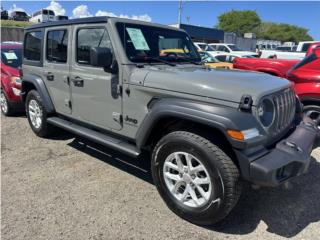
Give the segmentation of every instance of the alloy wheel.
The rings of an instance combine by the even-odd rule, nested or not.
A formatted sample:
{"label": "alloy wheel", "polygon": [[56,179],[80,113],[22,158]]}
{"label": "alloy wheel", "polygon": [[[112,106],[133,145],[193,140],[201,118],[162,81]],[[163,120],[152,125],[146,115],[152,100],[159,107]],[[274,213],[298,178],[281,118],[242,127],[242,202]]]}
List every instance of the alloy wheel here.
{"label": "alloy wheel", "polygon": [[29,102],[28,109],[28,111],[31,122],[34,127],[38,129],[39,128],[41,127],[42,121],[42,111],[37,101],[33,99]]}
{"label": "alloy wheel", "polygon": [[1,93],[1,100],[0,98],[1,110],[5,113],[9,112],[8,111],[8,103],[5,95],[2,91]]}
{"label": "alloy wheel", "polygon": [[184,152],[174,152],[167,157],[164,163],[163,170],[163,174],[166,186],[172,195],[180,202],[185,205],[190,207],[197,208],[203,206],[208,203],[211,195],[212,189],[212,185],[210,177],[205,167],[199,159],[192,155],[188,153]]}

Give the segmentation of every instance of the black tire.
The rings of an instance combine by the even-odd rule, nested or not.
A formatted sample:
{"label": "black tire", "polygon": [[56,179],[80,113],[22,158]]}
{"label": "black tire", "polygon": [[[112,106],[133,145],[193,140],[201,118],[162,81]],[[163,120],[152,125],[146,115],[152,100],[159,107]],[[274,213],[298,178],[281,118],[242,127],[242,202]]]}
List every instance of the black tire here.
{"label": "black tire", "polygon": [[[39,94],[36,90],[31,90],[28,94],[26,98],[26,107],[25,107],[28,120],[31,128],[36,135],[40,137],[46,137],[51,135],[54,129],[55,128],[51,125],[47,123],[48,114],[42,102],[42,100]],[[39,107],[42,114],[41,115],[41,123],[39,127],[36,127],[32,122],[29,112],[30,111],[29,107],[30,101],[35,100]]]}
{"label": "black tire", "polygon": [[5,92],[2,89],[1,92],[1,101],[3,96],[4,99],[3,99],[5,102],[6,106],[4,109],[1,103],[1,111],[3,115],[8,116],[13,116],[15,112],[13,107],[10,102],[9,102]]}
{"label": "black tire", "polygon": [[315,111],[320,113],[320,106],[314,105],[305,105],[303,108],[303,112],[306,113],[310,111]]}
{"label": "black tire", "polygon": [[[193,223],[200,225],[211,225],[225,218],[237,203],[241,193],[242,185],[240,178],[239,170],[229,157],[217,146],[203,137],[189,132],[181,131],[177,131],[168,134],[161,139],[155,147],[152,154],[152,173],[155,184],[161,196],[169,208],[179,216]],[[170,192],[165,182],[163,174],[163,168],[165,160],[171,153],[181,151],[189,153],[199,159],[206,169],[209,175],[213,187],[211,193],[209,200],[204,206],[198,207],[189,207],[177,200]]]}

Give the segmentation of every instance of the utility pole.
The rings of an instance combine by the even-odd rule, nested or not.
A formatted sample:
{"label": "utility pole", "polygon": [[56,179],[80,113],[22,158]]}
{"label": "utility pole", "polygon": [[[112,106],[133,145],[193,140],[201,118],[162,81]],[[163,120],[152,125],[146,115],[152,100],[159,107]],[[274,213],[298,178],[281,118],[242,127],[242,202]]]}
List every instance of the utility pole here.
{"label": "utility pole", "polygon": [[178,16],[178,28],[182,27],[181,26],[181,22],[182,12],[182,0],[179,0]]}

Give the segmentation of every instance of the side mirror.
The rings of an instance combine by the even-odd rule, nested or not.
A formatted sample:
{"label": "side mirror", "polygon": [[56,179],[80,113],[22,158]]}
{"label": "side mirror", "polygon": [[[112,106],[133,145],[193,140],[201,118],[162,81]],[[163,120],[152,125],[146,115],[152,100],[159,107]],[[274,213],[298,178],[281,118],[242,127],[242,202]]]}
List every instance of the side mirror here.
{"label": "side mirror", "polygon": [[113,62],[113,56],[110,48],[96,47],[92,47],[90,50],[90,64],[93,66],[98,67],[102,67],[107,69],[111,67]]}

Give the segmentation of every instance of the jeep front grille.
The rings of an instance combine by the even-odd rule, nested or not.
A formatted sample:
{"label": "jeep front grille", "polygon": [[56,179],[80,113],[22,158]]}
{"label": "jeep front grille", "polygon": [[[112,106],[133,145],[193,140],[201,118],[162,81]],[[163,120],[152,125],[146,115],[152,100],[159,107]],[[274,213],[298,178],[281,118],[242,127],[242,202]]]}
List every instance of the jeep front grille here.
{"label": "jeep front grille", "polygon": [[272,96],[274,105],[275,107],[275,119],[270,130],[275,134],[280,132],[286,128],[287,128],[289,124],[291,124],[295,114],[296,106],[296,100],[294,91],[291,89],[287,89],[283,91]]}

